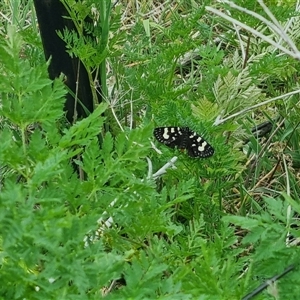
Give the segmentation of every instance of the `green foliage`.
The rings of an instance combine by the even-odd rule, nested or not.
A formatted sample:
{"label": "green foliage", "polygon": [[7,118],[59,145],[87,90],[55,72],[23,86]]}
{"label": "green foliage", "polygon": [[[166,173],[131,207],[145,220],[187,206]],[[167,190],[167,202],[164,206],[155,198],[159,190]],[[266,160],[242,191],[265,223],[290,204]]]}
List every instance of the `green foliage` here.
{"label": "green foliage", "polygon": [[[94,87],[93,80],[97,79],[101,84],[101,90],[94,91],[94,100],[97,104],[96,92],[101,94],[104,99],[108,99],[107,77],[106,68],[106,58],[110,55],[115,55],[118,53],[117,48],[124,42],[122,34],[119,32],[120,13],[112,14],[112,1],[108,0],[102,1],[84,1],[84,4],[80,1],[64,0],[62,2],[66,9],[76,28],[76,32],[67,30],[67,29],[62,32],[58,32],[58,35],[65,41],[67,50],[71,57],[73,56],[78,57],[85,67],[90,77],[91,86]],[[110,30],[115,30],[112,36]]]}
{"label": "green foliage", "polygon": [[[299,213],[299,206],[296,201],[284,194],[280,197],[276,198],[266,198],[260,214],[253,214],[246,217],[230,216],[223,217],[225,221],[236,225],[248,231],[242,242],[245,247],[256,247],[252,257],[252,261],[250,264],[250,276],[255,274],[256,278],[254,282],[248,282],[249,286],[247,289],[250,291],[254,289],[267,278],[274,276],[274,269],[279,274],[289,265],[294,265],[297,271],[299,267],[299,248],[295,246],[287,246],[287,241],[286,237],[291,234],[294,238],[298,238],[299,234],[298,230],[292,230],[299,226],[299,222],[292,217],[294,212]],[[283,291],[287,298],[294,298],[294,291],[284,287],[289,286],[289,282],[295,282],[297,276],[297,272],[290,274],[288,279],[283,278],[278,287],[279,291],[277,291],[280,295]],[[267,295],[266,290],[260,299],[266,299]]]}
{"label": "green foliage", "polygon": [[[4,126],[0,136],[4,142],[0,152],[0,163],[10,170],[7,176],[3,177],[0,196],[1,210],[1,297],[12,299],[30,298],[35,299],[41,298],[86,299],[100,297],[99,290],[113,280],[126,276],[128,287],[122,291],[122,297],[139,295],[151,297],[156,294],[177,295],[179,299],[186,294],[179,291],[180,284],[172,284],[172,278],[160,279],[169,267],[167,263],[161,264],[163,257],[157,262],[152,261],[152,256],[160,257],[158,250],[142,250],[145,239],[152,240],[153,233],[164,232],[171,235],[177,227],[170,221],[171,214],[161,209],[161,204],[167,208],[167,194],[163,197],[156,192],[154,183],[144,177],[148,167],[145,158],[149,151],[148,139],[153,129],[148,126],[133,131],[120,133],[115,140],[108,134],[104,136],[100,150],[98,139],[104,121],[103,112],[107,109],[106,105],[101,105],[87,118],[78,122],[61,133],[57,129],[57,122],[61,117],[65,91],[59,79],[52,86],[47,78],[46,65],[33,68],[17,56],[23,42],[15,31],[10,30],[10,40],[0,48],[3,54],[1,80],[9,73],[12,82],[3,86],[1,114]],[[97,220],[106,210],[119,227],[124,229],[123,235],[117,228],[108,229],[102,239],[85,242],[88,235],[98,229]],[[69,164],[71,159],[84,170],[86,179],[82,182]],[[39,109],[31,111],[30,95],[34,98],[38,90],[42,99]],[[144,268],[149,268],[152,264],[154,269],[144,276]],[[28,131],[28,125],[35,125],[33,134]],[[181,198],[186,191],[178,192],[176,197]],[[140,285],[134,286],[138,278]],[[35,75],[36,81],[29,81]],[[81,153],[82,160],[76,158]],[[151,281],[152,286],[145,290]],[[108,207],[114,201],[114,207]],[[130,259],[132,264],[125,263]],[[13,63],[13,69],[9,63]]]}
{"label": "green foliage", "polygon": [[[58,34],[66,41],[69,54],[81,58],[91,77],[94,72],[101,74],[101,92],[107,103],[99,103],[88,118],[78,121],[70,127],[65,126],[63,109],[66,91],[61,79],[49,80],[37,32],[33,29],[6,26],[3,31],[7,35],[0,40],[0,79],[1,95],[0,118],[0,176],[0,239],[1,299],[99,299],[105,297],[109,299],[240,299],[292,263],[295,269],[259,295],[256,299],[293,298],[298,296],[299,279],[297,275],[299,251],[286,237],[298,238],[299,192],[298,182],[299,154],[299,106],[297,94],[283,101],[270,102],[262,108],[258,106],[261,102],[296,89],[299,67],[293,59],[247,32],[235,31],[222,20],[211,15],[204,9],[211,2],[184,1],[159,7],[159,15],[147,14],[155,3],[141,1],[139,10],[129,1],[113,8],[111,1],[68,1],[64,3],[79,33],[65,31]],[[188,126],[204,137],[215,149],[215,155],[209,159],[192,159],[180,151],[156,144],[162,155],[154,151],[150,143],[154,126],[173,126]],[[212,3],[222,10],[230,10],[231,16],[276,39],[271,29],[255,18],[221,3]],[[264,120],[271,120],[276,130],[270,142],[264,142],[251,133],[251,128]],[[291,2],[285,3],[283,11],[276,1],[265,1],[283,25],[290,16],[298,16]],[[151,176],[175,155],[179,156],[175,166],[154,181]],[[256,3],[247,0],[238,4],[267,17],[265,11]],[[299,38],[297,23],[294,19],[287,30],[297,46]],[[124,4],[128,13],[137,10],[130,20],[124,20]],[[215,120],[229,117],[225,123],[215,127]],[[14,4],[11,15],[22,15]],[[276,127],[276,120],[283,119],[284,126]],[[20,5],[27,13],[31,3]],[[9,9],[1,2],[0,7],[9,15]],[[17,23],[11,22],[24,27],[25,19]],[[250,141],[244,145],[246,135]],[[108,124],[111,130],[103,129]]]}

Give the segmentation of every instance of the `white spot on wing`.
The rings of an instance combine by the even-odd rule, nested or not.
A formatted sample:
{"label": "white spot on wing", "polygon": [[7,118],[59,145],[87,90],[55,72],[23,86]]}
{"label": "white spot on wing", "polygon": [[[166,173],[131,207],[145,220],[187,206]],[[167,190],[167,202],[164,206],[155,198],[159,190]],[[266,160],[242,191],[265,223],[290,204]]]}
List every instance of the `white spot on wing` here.
{"label": "white spot on wing", "polygon": [[207,143],[204,141],[201,146],[198,146],[198,151],[203,152],[204,151],[206,146],[207,146]]}
{"label": "white spot on wing", "polygon": [[[163,138],[167,140],[168,138],[169,140],[170,136],[168,132],[168,128],[164,128]],[[171,131],[172,133],[172,130]]]}

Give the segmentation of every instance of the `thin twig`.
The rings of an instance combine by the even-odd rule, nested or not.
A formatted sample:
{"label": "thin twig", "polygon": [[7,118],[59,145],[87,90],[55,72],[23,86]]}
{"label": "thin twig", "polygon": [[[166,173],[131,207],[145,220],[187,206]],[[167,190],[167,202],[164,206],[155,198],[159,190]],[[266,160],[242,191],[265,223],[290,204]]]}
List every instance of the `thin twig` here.
{"label": "thin twig", "polygon": [[271,45],[280,50],[286,54],[298,60],[300,60],[300,52],[298,51],[295,53],[289,50],[281,45],[277,43],[267,36],[247,25],[237,20],[214,8],[207,6],[206,9],[207,10],[237,25],[246,30],[259,37],[263,40],[267,42]]}
{"label": "thin twig", "polygon": [[262,106],[272,102],[278,100],[300,93],[300,90],[296,90],[286,94],[273,98],[267,100],[246,108],[225,118],[223,120],[219,115],[216,119],[213,125],[216,126],[221,124],[233,118],[243,114],[254,109]]}
{"label": "thin twig", "polygon": [[249,300],[258,294],[270,285],[274,283],[274,282],[282,277],[286,274],[288,273],[295,268],[295,265],[291,265],[285,269],[281,274],[277,275],[276,275],[269,280],[268,280],[262,284],[252,292],[248,294],[244,297],[243,296],[242,300]]}
{"label": "thin twig", "polygon": [[265,5],[262,0],[258,0],[259,3],[263,8],[266,13],[270,18],[273,21],[271,22],[259,14],[256,13],[243,7],[239,6],[234,3],[230,1],[224,0],[222,0],[222,2],[227,4],[233,8],[234,8],[242,12],[252,16],[256,18],[264,23],[278,35],[281,39],[285,40],[285,41],[295,53],[299,52],[299,51],[294,43],[286,33],[280,24],[275,17],[271,12]]}
{"label": "thin twig", "polygon": [[295,53],[299,51],[294,43],[291,38],[287,35],[285,30],[284,29],[280,24],[276,18],[262,0],[258,0],[258,2],[262,7],[266,13],[270,18],[275,26],[274,28],[273,26],[270,28],[274,29],[277,28],[278,32],[277,31],[279,38],[285,40],[285,41]]}
{"label": "thin twig", "polygon": [[155,179],[160,176],[164,174],[165,172],[166,174],[167,169],[171,167],[172,168],[176,167],[174,165],[178,158],[178,157],[175,156],[167,163],[152,176],[153,178],[154,179]]}

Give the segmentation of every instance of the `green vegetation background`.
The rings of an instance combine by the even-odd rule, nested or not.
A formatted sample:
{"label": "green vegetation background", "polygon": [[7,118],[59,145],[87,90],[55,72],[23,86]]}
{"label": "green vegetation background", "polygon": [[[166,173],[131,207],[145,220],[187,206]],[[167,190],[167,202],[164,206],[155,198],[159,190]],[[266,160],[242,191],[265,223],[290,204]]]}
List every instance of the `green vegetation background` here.
{"label": "green vegetation background", "polygon": [[[231,23],[207,10],[207,6],[230,13],[231,17],[242,22],[280,43],[280,39],[269,26],[250,15],[216,1],[121,1],[112,8],[110,1],[76,3],[70,0],[64,0],[79,31],[83,32],[84,20],[92,9],[101,13],[92,15],[98,23],[91,30],[98,43],[69,32],[60,33],[70,52],[81,59],[90,74],[97,68],[102,79],[104,100],[87,119],[79,120],[72,126],[65,121],[63,109],[66,92],[62,77],[53,81],[49,80],[32,1],[6,1],[1,2],[0,77],[0,295],[2,299],[112,299],[239,299],[293,263],[294,270],[257,296],[257,299],[299,299],[299,248],[289,243],[288,236],[298,237],[299,195],[299,91],[289,96],[284,95],[298,90],[298,60],[245,30],[235,28]],[[188,158],[186,154],[160,145],[152,146],[154,126],[188,126],[202,135],[215,147],[215,156],[202,160]],[[265,2],[295,45],[299,46],[299,11],[294,1],[270,1]],[[260,139],[250,133],[252,127],[266,120],[274,122],[273,135]],[[257,2],[244,0],[238,4],[267,18],[266,12]],[[176,166],[157,178],[152,175],[176,155]],[[84,179],[74,172],[74,165],[80,166]],[[217,126],[214,121],[229,118]],[[103,133],[107,123],[112,131]],[[280,99],[259,105],[275,97]],[[99,147],[99,135],[103,141]]]}

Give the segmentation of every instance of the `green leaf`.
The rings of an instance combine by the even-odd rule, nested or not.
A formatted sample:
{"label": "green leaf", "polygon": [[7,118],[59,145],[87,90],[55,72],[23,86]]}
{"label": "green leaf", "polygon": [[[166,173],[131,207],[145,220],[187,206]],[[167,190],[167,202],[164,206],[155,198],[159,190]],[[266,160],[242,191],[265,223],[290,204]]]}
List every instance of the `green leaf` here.
{"label": "green leaf", "polygon": [[224,216],[222,219],[227,223],[232,223],[245,229],[250,230],[256,229],[258,227],[262,225],[262,222],[259,220],[253,219],[249,217],[231,216]]}
{"label": "green leaf", "polygon": [[94,112],[84,119],[75,123],[69,130],[64,130],[64,135],[61,139],[59,144],[61,148],[70,147],[74,145],[83,145],[87,143],[92,138],[99,135],[101,131],[104,120],[103,114],[107,107],[106,103],[102,103],[96,108]]}

